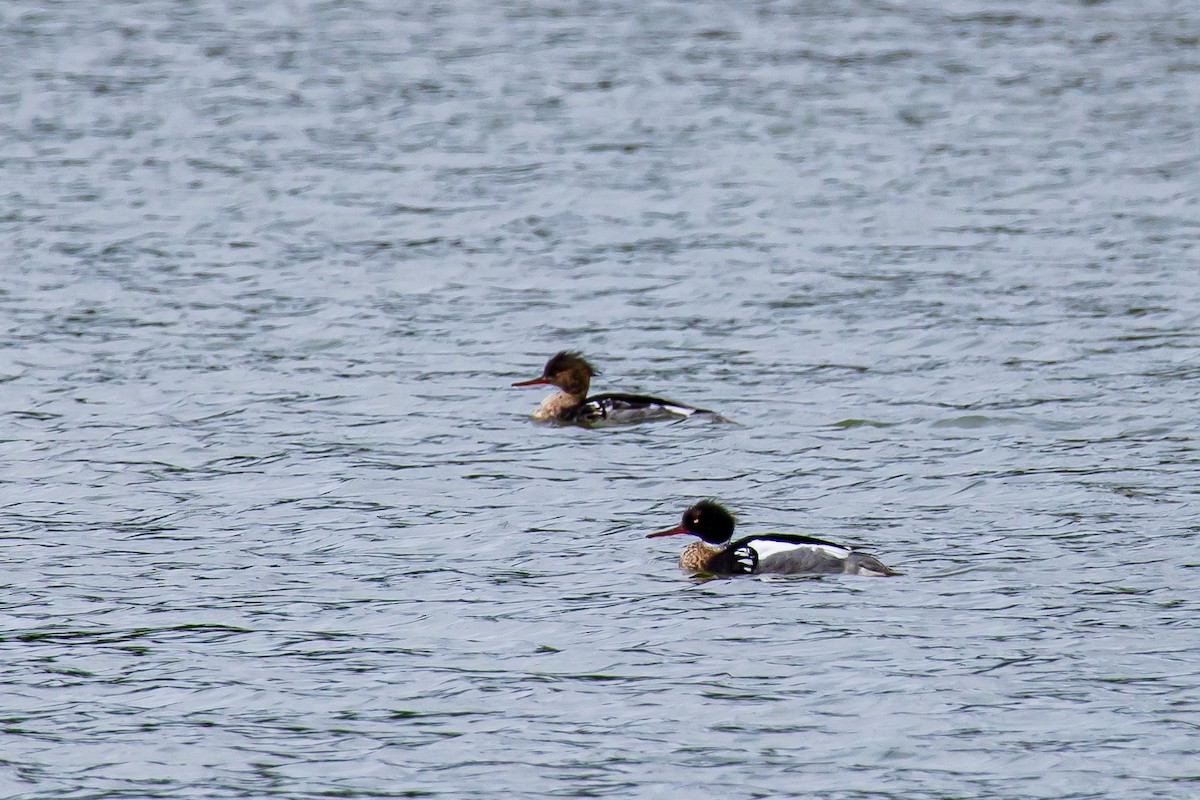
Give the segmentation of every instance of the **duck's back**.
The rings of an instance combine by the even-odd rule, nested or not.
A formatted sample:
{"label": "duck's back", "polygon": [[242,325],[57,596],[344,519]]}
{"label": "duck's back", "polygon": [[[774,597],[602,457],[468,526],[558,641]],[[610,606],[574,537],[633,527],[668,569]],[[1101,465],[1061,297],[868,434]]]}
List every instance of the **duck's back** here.
{"label": "duck's back", "polygon": [[580,422],[634,423],[658,419],[675,419],[686,418],[698,413],[711,414],[711,412],[653,396],[618,393],[605,393],[589,397],[581,404],[570,410],[561,418],[565,421]]}
{"label": "duck's back", "polygon": [[747,537],[731,544],[728,549],[733,550],[748,548],[754,552],[756,556],[753,572],[787,574],[810,573],[841,573],[845,571],[847,557],[853,552],[838,544],[802,535],[773,533]]}

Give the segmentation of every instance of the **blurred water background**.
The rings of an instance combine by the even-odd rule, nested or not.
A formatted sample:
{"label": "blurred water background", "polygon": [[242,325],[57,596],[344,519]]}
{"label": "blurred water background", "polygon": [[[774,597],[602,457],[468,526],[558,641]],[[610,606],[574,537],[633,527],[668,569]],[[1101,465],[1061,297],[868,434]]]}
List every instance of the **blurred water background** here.
{"label": "blurred water background", "polygon": [[[1200,377],[1200,6],[1189,2],[824,1],[388,2],[381,0],[4,0],[0,25],[0,795],[7,798],[315,797],[893,798],[1184,798],[1200,796],[1198,409]],[[789,529],[859,545],[908,573],[900,579],[689,580],[675,569],[681,540],[644,540],[705,495],[739,511],[742,532]],[[508,387],[566,347],[583,349],[602,369],[595,391],[644,391],[719,410],[739,422],[591,430],[537,426],[527,418],[544,393]]]}

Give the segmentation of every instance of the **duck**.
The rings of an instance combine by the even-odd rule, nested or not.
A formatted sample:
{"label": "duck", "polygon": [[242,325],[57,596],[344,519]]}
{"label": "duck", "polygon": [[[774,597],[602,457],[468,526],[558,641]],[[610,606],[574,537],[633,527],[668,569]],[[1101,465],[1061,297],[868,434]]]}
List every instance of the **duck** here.
{"label": "duck", "polygon": [[767,533],[747,537],[731,542],[736,523],[735,517],[717,501],[705,500],[693,505],[683,512],[680,524],[673,528],[648,534],[647,538],[689,534],[701,538],[684,549],[679,561],[681,568],[694,574],[729,575],[764,574],[839,573],[873,577],[888,577],[903,574],[885,565],[876,557],[833,542],[803,535],[780,533]]}
{"label": "duck", "polygon": [[590,381],[599,372],[581,353],[574,351],[560,351],[547,361],[539,377],[513,383],[514,387],[549,385],[557,387],[558,391],[548,396],[533,413],[533,419],[569,423],[595,424],[600,423],[623,424],[665,419],[681,420],[697,415],[704,415],[715,421],[728,421],[714,412],[654,396],[618,393],[607,393],[588,396]]}

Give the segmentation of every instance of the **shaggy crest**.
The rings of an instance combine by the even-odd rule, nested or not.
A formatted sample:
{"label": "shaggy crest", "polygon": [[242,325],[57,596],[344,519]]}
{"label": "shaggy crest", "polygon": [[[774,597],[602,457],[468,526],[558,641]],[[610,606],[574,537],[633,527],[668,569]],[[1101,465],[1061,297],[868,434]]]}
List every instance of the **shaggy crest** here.
{"label": "shaggy crest", "polygon": [[577,351],[561,351],[548,360],[543,371],[544,377],[550,377],[572,369],[581,368],[586,371],[589,378],[599,374],[592,364]]}

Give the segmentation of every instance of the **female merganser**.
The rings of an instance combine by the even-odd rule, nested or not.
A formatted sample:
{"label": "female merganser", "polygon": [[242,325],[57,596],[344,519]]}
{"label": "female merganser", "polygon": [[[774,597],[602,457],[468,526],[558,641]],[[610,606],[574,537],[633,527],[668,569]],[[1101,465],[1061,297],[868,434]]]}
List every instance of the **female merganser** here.
{"label": "female merganser", "polygon": [[679,562],[680,567],[691,572],[725,575],[768,573],[842,573],[878,577],[903,574],[886,566],[875,557],[838,544],[802,535],[770,533],[747,537],[730,543],[736,520],[724,507],[714,501],[702,501],[685,510],[679,527],[649,534],[647,538],[686,534],[698,536],[703,541],[691,543],[683,552]]}
{"label": "female merganser", "polygon": [[716,421],[727,421],[714,412],[651,396],[616,393],[606,393],[587,397],[590,380],[598,372],[579,352],[563,351],[553,356],[546,364],[540,377],[511,384],[515,386],[554,385],[560,390],[546,398],[532,415],[536,419],[550,419],[567,423],[592,423],[604,421],[615,423],[631,423],[654,419],[686,418],[696,414],[708,415]]}

